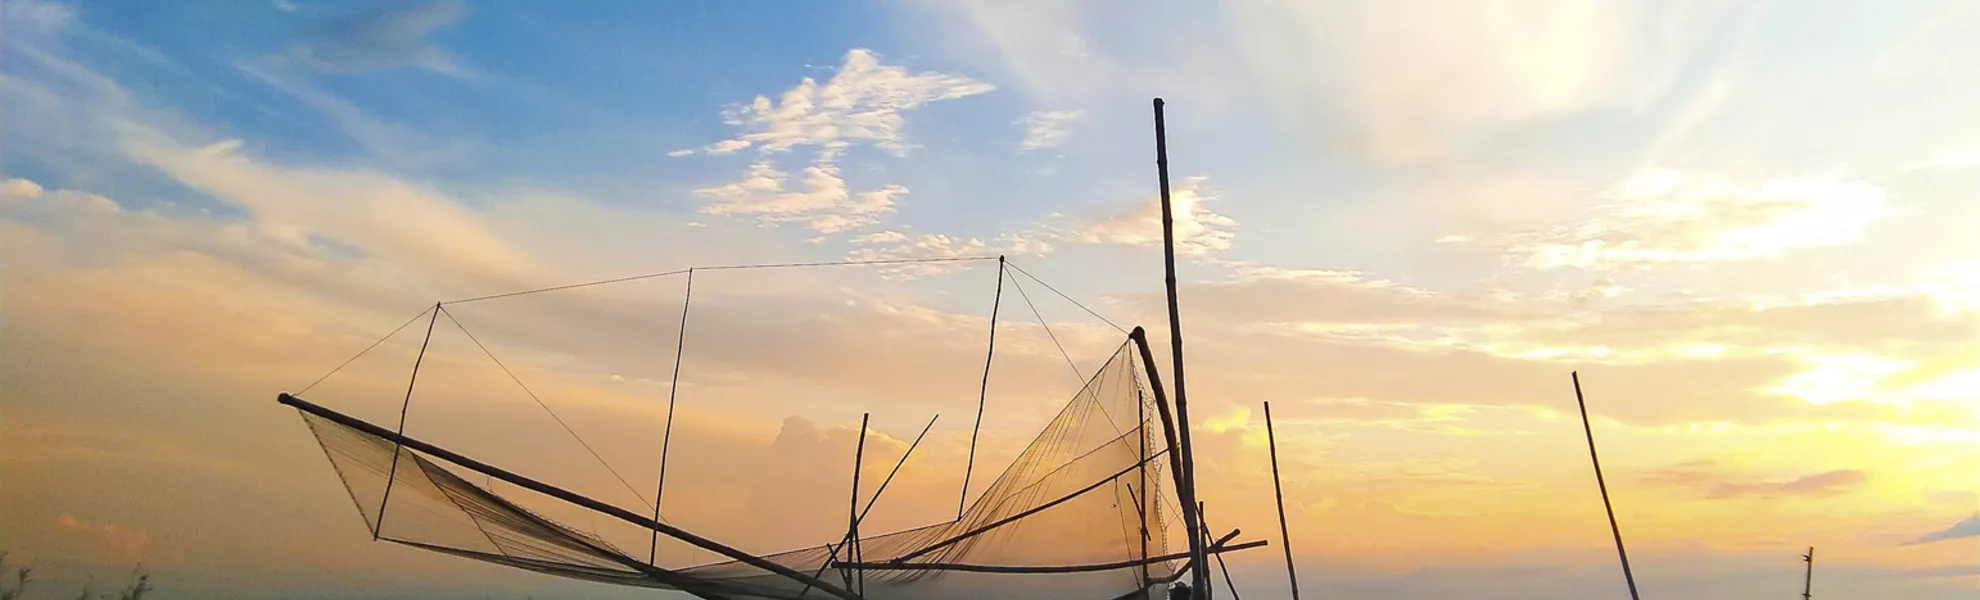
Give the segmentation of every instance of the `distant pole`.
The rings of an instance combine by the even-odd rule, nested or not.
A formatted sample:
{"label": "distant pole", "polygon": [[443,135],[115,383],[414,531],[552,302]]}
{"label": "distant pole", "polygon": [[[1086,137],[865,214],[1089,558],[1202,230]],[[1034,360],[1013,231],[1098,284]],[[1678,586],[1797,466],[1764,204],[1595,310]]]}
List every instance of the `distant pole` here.
{"label": "distant pole", "polygon": [[1814,547],[1810,546],[1806,554],[1802,557],[1806,565],[1804,587],[1804,592],[1801,596],[1806,600],[1812,599],[1812,563],[1814,555]]}
{"label": "distant pole", "polygon": [[[1160,189],[1161,221],[1163,228],[1166,290],[1173,361],[1175,416],[1177,423],[1181,456],[1184,471],[1178,479],[1186,495],[1182,500],[1187,504],[1194,504],[1196,497],[1191,431],[1186,401],[1183,340],[1180,325],[1175,268],[1173,219],[1169,181],[1164,112],[1164,101],[1157,97],[1153,102],[1156,131],[1157,161]],[[1204,568],[1192,570],[1192,591],[1199,598],[1207,598],[1209,581]],[[1206,560],[1201,543],[1192,548],[1193,559],[1197,565],[1204,565]]]}
{"label": "distant pole", "polygon": [[1299,600],[1299,591],[1290,543],[1277,458],[1275,437],[1269,401],[1265,401],[1263,406],[1268,433],[1268,450],[1270,454],[1277,510],[1282,536],[1282,546],[1285,556],[1291,590],[1291,600]]}
{"label": "distant pole", "polygon": [[1592,461],[1618,553],[1627,584],[1632,600],[1640,600],[1633,578],[1620,532],[1602,474],[1590,423],[1578,377],[1578,372],[1571,372],[1577,401],[1584,426]]}

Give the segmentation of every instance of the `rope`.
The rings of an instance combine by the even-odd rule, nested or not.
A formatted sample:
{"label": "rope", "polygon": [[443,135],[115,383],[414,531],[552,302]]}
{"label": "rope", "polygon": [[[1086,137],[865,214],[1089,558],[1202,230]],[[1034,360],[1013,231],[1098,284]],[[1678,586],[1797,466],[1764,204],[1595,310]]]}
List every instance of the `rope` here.
{"label": "rope", "polygon": [[706,271],[841,266],[865,266],[899,264],[956,262],[990,260],[997,257],[978,256],[973,257],[923,258],[838,261],[820,262],[747,264],[704,266],[616,278],[474,297],[445,302],[444,304],[457,304],[602,285],[684,274],[696,270]]}
{"label": "rope", "polygon": [[442,306],[439,313],[444,314],[513,381],[542,408],[575,440],[603,466],[631,493],[644,505],[652,505],[638,492],[562,419],[483,344],[456,318]]}
{"label": "rope", "polygon": [[1083,383],[1086,379],[1050,328],[1048,324],[1034,304],[1029,300],[1028,295],[1022,286],[1017,280],[1013,279],[1012,283],[1033,313],[1035,317],[1050,339],[1061,354],[1072,371],[1077,381]]}
{"label": "rope", "polygon": [[300,396],[363,356],[414,322],[421,316],[426,316],[427,312],[434,310],[433,306],[428,308],[413,316],[389,333],[375,341],[365,348],[298,391],[296,395]]}
{"label": "rope", "polygon": [[[402,407],[397,433],[402,437],[406,425],[410,402],[419,369],[423,361],[423,357],[430,343],[433,329],[441,307],[437,302],[431,310],[434,314],[430,317],[428,330],[409,377],[408,387]],[[394,482],[402,451],[401,445],[395,441],[393,461],[388,472],[388,481],[382,496],[377,518],[373,525],[374,542],[379,538],[386,509]]]}
{"label": "rope", "polygon": [[1064,299],[1078,307],[1097,319],[1125,334],[1128,330],[1121,327],[1092,309],[1080,303],[1046,282],[1013,263],[1008,266],[1013,269],[1040,284]]}
{"label": "rope", "polygon": [[972,433],[963,481],[958,503],[958,522],[962,519],[967,509],[968,491],[973,468],[973,461],[987,399],[987,387],[994,355],[994,345],[996,333],[996,321],[1001,302],[1001,291],[1005,277],[1005,259],[1000,255],[996,290],[993,300],[993,308],[990,319],[989,341],[982,381],[979,393],[979,405]]}
{"label": "rope", "polygon": [[[663,443],[661,451],[658,481],[653,505],[655,521],[659,521],[671,434],[671,429],[674,419],[676,395],[684,346],[686,327],[691,306],[693,275],[693,268],[688,271],[682,311],[678,333],[676,354],[669,391],[667,415],[663,432]],[[657,544],[658,530],[650,532],[649,566],[655,562],[657,555]]]}

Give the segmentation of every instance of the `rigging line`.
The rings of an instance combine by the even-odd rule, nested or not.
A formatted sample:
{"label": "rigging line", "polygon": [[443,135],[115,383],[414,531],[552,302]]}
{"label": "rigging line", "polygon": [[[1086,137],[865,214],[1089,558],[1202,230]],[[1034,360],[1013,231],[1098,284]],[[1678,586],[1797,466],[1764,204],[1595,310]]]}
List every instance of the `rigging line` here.
{"label": "rigging line", "polygon": [[983,376],[979,392],[979,404],[975,422],[972,432],[965,472],[962,483],[962,490],[959,496],[957,521],[961,520],[966,512],[968,501],[968,491],[973,470],[973,461],[987,399],[987,388],[994,357],[994,346],[996,334],[996,322],[1001,302],[1001,291],[1005,277],[1005,258],[999,255],[998,278],[989,325],[989,340]]}
{"label": "rigging line", "polygon": [[446,302],[446,304],[456,304],[539,293],[587,287],[684,274],[691,270],[733,270],[779,268],[879,265],[921,263],[959,262],[989,260],[995,257],[981,256],[966,257],[920,258],[788,263],[771,263],[703,266],[624,277],[600,280],[468,298]]}
{"label": "rigging line", "polygon": [[1031,279],[1104,323],[1123,333],[1127,334],[1128,330],[1111,321],[1092,309],[1082,304],[1043,280],[1025,270],[1021,266],[1011,263],[1009,267]]}
{"label": "rigging line", "polygon": [[326,380],[347,366],[363,356],[416,321],[420,316],[426,316],[428,312],[434,310],[434,307],[429,307],[415,315],[387,334],[372,343],[364,349],[338,365],[300,390],[295,394],[300,395],[306,393],[315,386]]}
{"label": "rigging line", "polygon": [[542,288],[474,297],[447,302],[444,304],[457,304],[525,295],[618,283],[676,275],[687,273],[689,269],[676,270],[586,282]]}
{"label": "rigging line", "polygon": [[[402,407],[397,433],[403,435],[409,411],[410,400],[417,380],[417,375],[427,349],[430,344],[433,329],[437,319],[441,305],[437,302],[432,309],[434,314],[429,318],[429,326],[409,378],[408,387]],[[392,464],[388,472],[388,479],[381,500],[376,520],[373,525],[373,535],[374,541],[379,539],[385,512],[396,475],[403,446],[395,442]]]}
{"label": "rigging line", "polygon": [[1084,383],[1086,379],[1054,334],[1040,312],[1028,297],[1022,286],[1017,280],[1013,278],[1012,283],[1035,317],[1063,357],[1076,378],[1076,382]]}
{"label": "rigging line", "polygon": [[651,503],[635,489],[617,471],[538,396],[525,384],[481,342],[458,319],[442,306],[438,312],[444,314],[514,382],[543,409],[575,440],[603,466],[631,493],[644,505],[650,507]]}
{"label": "rigging line", "polygon": [[[678,330],[676,353],[669,390],[667,414],[663,431],[663,441],[660,458],[658,481],[656,485],[656,493],[653,501],[654,517],[656,521],[660,519],[660,515],[671,435],[671,430],[674,418],[680,370],[684,347],[686,329],[691,304],[694,269],[690,268],[687,274],[682,313]],[[649,565],[656,561],[658,531],[650,532]]]}

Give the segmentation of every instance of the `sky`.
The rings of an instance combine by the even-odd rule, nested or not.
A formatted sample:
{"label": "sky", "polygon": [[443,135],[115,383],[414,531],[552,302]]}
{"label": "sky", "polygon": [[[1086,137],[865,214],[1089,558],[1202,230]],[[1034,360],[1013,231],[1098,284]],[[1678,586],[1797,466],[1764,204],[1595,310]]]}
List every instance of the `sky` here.
{"label": "sky", "polygon": [[[1311,598],[1616,598],[1625,594],[1569,379],[1577,373],[1638,586],[1647,597],[1734,598],[1799,594],[1803,551],[1816,546],[1816,595],[1967,599],[1980,589],[1980,114],[1980,8],[1970,3],[1121,1],[609,2],[208,2],[129,4],[12,0],[0,6],[0,540],[9,564],[32,564],[41,595],[117,585],[142,564],[164,598],[631,598],[633,594],[372,542],[321,450],[275,394],[286,391],[378,423],[396,421],[417,359],[406,433],[629,507],[651,506],[669,397],[674,399],[665,517],[762,553],[837,539],[861,415],[871,413],[868,461],[891,464],[931,417],[938,419],[872,517],[881,530],[943,521],[957,501],[979,390],[985,404],[975,490],[1015,454],[1139,324],[1167,350],[1150,98],[1166,99],[1180,297],[1200,487],[1212,523],[1274,544],[1229,556],[1245,595],[1284,594],[1262,402],[1270,401],[1301,592]],[[1000,282],[996,260],[865,267],[710,271],[660,277],[567,291],[453,304],[424,337],[416,315],[436,302],[699,266],[1003,256],[1014,266]],[[312,382],[403,323],[409,324],[330,377]],[[993,321],[998,336],[987,385],[982,370]]]}

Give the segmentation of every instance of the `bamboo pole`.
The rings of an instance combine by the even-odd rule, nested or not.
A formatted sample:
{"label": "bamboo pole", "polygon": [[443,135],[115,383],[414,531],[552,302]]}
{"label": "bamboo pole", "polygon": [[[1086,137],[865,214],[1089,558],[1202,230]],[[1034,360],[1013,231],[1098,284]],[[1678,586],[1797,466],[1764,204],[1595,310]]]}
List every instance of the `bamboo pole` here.
{"label": "bamboo pole", "polygon": [[1640,600],[1627,557],[1624,544],[1603,478],[1595,443],[1581,388],[1578,379],[1578,372],[1570,372],[1574,386],[1576,397],[1588,442],[1591,458],[1618,553],[1621,564],[1632,600]]}
{"label": "bamboo pole", "polygon": [[1282,547],[1285,557],[1290,586],[1292,600],[1299,600],[1299,591],[1290,544],[1277,456],[1275,435],[1269,401],[1265,401],[1263,406],[1268,433],[1268,450],[1270,454],[1277,511],[1282,537]]}
{"label": "bamboo pole", "polygon": [[[1174,229],[1169,179],[1163,99],[1155,98],[1153,104],[1155,117],[1157,156],[1164,245],[1165,279],[1174,375],[1175,418],[1177,422],[1183,472],[1178,475],[1185,505],[1195,502],[1196,494],[1190,420],[1187,407],[1184,365],[1184,349],[1180,323],[1174,253]],[[1208,598],[1208,578],[1202,569],[1198,569],[1192,577],[1192,588],[1197,598]],[[1200,543],[1193,548],[1197,562],[1205,560]]]}

